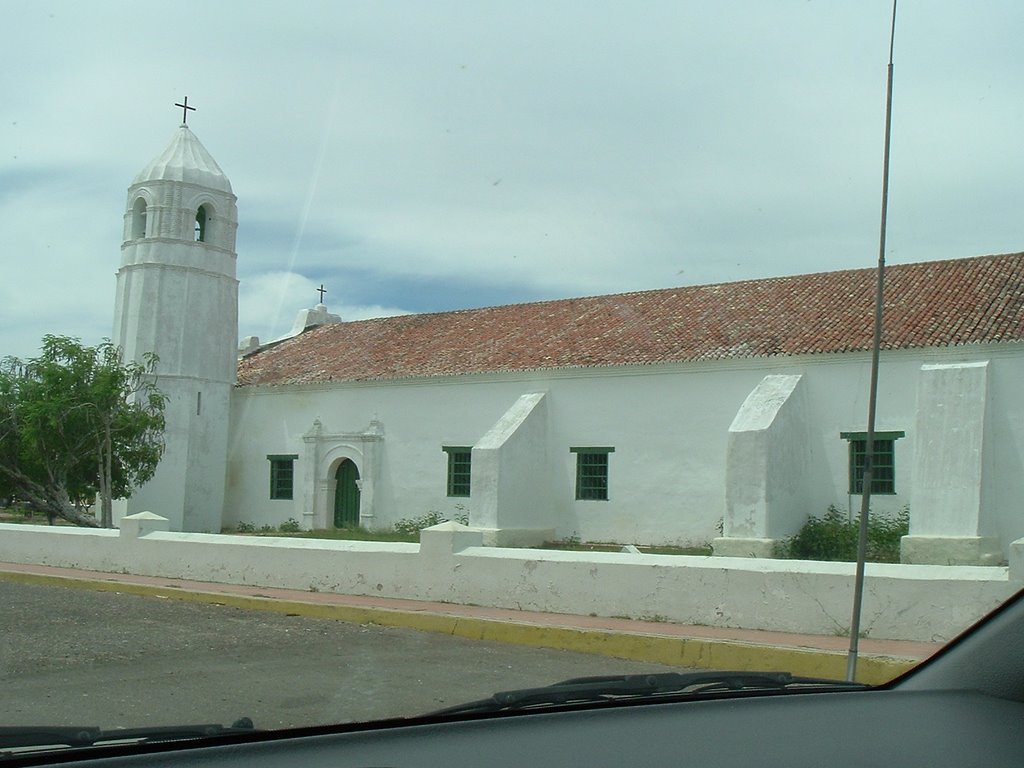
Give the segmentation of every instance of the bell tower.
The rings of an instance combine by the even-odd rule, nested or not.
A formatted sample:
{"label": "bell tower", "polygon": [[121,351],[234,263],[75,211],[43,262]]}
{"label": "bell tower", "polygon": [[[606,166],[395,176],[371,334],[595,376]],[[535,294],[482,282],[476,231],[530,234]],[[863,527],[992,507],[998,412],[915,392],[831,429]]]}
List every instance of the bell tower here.
{"label": "bell tower", "polygon": [[139,360],[149,351],[159,355],[157,387],[168,396],[166,407],[165,451],[154,477],[131,496],[121,514],[149,511],[170,519],[170,530],[220,532],[226,479],[228,416],[237,363],[236,197],[226,176],[186,123],[188,106],[185,100],[183,122],[164,151],[137,175],[128,189],[121,262],[117,277],[113,342],[122,347],[125,359]]}

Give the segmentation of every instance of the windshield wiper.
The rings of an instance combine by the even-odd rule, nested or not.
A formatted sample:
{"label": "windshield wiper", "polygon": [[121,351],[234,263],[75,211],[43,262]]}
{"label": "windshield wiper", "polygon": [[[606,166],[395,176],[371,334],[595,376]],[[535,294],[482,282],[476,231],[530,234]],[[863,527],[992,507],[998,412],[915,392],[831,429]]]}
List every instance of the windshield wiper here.
{"label": "windshield wiper", "polygon": [[78,748],[117,743],[148,743],[209,737],[240,733],[252,733],[255,729],[251,719],[244,717],[230,725],[212,724],[178,725],[104,730],[97,727],[53,726],[14,726],[0,727],[0,757],[11,754],[10,750]]}
{"label": "windshield wiper", "polygon": [[433,712],[429,716],[483,712],[494,712],[571,704],[622,701],[672,696],[694,697],[709,694],[743,691],[792,691],[861,690],[870,689],[870,685],[820,678],[798,677],[786,672],[703,671],[688,673],[663,673],[640,675],[606,676],[575,678],[536,688],[498,692],[487,698],[458,705]]}

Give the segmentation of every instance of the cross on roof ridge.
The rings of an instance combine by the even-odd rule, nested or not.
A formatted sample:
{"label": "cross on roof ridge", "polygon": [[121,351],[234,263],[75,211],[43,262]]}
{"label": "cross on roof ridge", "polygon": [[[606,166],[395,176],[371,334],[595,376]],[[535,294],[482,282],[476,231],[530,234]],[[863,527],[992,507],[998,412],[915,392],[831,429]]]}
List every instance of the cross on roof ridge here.
{"label": "cross on roof ridge", "polygon": [[187,112],[191,110],[192,111],[196,111],[196,108],[188,105],[188,97],[184,96],[184,103],[175,103],[175,107],[181,107],[183,110],[183,125],[187,125]]}

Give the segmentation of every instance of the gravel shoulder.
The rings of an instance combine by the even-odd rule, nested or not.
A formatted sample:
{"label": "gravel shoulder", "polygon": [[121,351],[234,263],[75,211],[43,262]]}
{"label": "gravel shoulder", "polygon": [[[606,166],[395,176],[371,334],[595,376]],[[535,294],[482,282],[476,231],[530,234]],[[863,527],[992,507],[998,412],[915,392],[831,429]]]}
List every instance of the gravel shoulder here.
{"label": "gravel shoulder", "polygon": [[412,715],[477,698],[497,691],[541,685],[576,676],[671,670],[679,669],[572,652],[500,644],[398,628],[281,614],[147,596],[0,581],[0,690],[0,725],[55,724],[111,727],[206,722],[230,723],[245,715],[263,729]]}

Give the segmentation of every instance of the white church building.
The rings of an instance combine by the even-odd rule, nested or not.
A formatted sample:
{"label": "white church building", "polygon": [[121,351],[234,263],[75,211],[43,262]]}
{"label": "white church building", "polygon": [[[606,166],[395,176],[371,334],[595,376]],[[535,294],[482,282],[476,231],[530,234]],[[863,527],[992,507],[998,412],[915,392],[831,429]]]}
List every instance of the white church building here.
{"label": "white church building", "polygon": [[[229,180],[185,125],[129,186],[113,337],[131,359],[153,350],[160,356],[158,386],[169,395],[165,455],[153,480],[130,497],[121,513],[148,510],[169,518],[173,530],[216,531],[242,523],[276,526],[293,519],[304,528],[384,527],[435,511],[446,517],[466,516],[491,545],[527,545],[558,537],[634,544],[713,542],[716,554],[759,556],[831,505],[857,513],[860,506],[873,318],[874,270],[856,270],[346,322],[319,306],[302,312],[292,337],[262,345],[248,338],[239,354],[235,265],[236,201]],[[1004,561],[1010,542],[1024,535],[1024,253],[888,267],[872,494],[872,510],[889,514],[909,505],[912,526],[902,548],[906,562],[989,564]]]}

